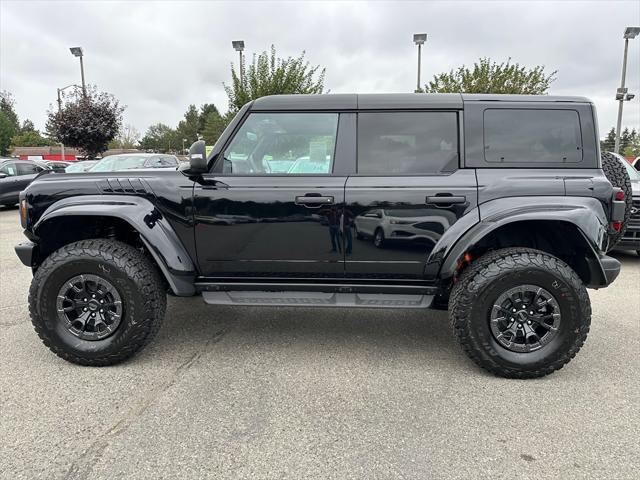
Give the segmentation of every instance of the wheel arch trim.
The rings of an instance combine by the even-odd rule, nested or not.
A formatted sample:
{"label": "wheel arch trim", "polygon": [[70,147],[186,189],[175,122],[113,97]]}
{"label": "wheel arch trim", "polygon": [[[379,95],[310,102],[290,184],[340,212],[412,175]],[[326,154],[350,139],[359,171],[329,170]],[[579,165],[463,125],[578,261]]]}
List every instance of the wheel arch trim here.
{"label": "wheel arch trim", "polygon": [[174,293],[179,296],[189,296],[195,294],[194,282],[197,272],[193,262],[182,243],[166,218],[148,199],[136,196],[102,195],[91,195],[79,197],[72,197],[60,200],[49,207],[33,226],[32,232],[38,237],[43,226],[58,218],[73,216],[92,216],[117,218],[124,221],[138,232],[141,240],[155,261]]}
{"label": "wheel arch trim", "polygon": [[512,197],[497,199],[483,204],[479,207],[480,221],[465,232],[449,249],[445,254],[440,271],[439,277],[445,281],[450,279],[455,275],[458,263],[466,253],[490,234],[505,226],[532,221],[560,222],[575,227],[588,255],[587,261],[591,275],[590,287],[607,286],[605,271],[598,252],[606,241],[606,224],[607,218],[601,203],[596,198],[580,197]]}

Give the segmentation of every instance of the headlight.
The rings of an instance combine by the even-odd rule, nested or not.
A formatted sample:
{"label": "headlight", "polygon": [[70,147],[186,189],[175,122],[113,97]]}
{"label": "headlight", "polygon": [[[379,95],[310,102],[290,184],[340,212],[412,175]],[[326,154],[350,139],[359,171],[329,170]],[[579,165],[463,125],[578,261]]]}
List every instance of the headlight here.
{"label": "headlight", "polygon": [[23,229],[27,228],[28,211],[28,207],[27,200],[23,198],[20,202],[20,215],[21,225]]}

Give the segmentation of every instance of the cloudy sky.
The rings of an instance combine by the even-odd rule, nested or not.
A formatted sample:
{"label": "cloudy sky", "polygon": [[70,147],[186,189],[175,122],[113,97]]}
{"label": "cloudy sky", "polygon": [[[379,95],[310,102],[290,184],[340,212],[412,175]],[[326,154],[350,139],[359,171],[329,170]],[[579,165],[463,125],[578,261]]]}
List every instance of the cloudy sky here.
{"label": "cloudy sky", "polygon": [[[267,49],[274,43],[280,56],[298,55],[303,49],[311,63],[326,66],[326,87],[335,93],[410,92],[415,88],[416,53],[411,34],[425,31],[429,36],[423,55],[423,79],[485,56],[500,61],[510,58],[526,66],[544,65],[548,71],[559,70],[550,93],[588,96],[597,103],[602,136],[615,123],[617,108],[614,96],[620,81],[624,26],[640,24],[640,1],[503,2],[499,1],[399,2],[257,2],[155,1],[123,2],[111,1],[55,2],[1,0],[0,5],[0,88],[14,94],[18,116],[32,119],[38,128],[44,128],[47,108],[56,100],[56,88],[81,81],[78,60],[70,54],[68,47],[78,45],[84,47],[86,80],[113,94],[127,107],[124,120],[143,132],[150,124],[162,122],[175,127],[189,104],[215,103],[223,112],[228,107],[222,83],[230,80],[230,64],[238,59],[230,40],[244,39],[249,54]],[[627,85],[638,97],[625,105],[624,125],[640,127],[640,36],[630,43]]]}

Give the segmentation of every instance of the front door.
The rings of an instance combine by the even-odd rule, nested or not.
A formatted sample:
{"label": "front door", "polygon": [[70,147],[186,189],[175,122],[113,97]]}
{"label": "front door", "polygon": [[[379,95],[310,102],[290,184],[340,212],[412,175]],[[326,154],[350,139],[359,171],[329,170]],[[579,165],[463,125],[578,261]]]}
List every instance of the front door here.
{"label": "front door", "polygon": [[352,278],[422,280],[427,257],[444,233],[461,217],[477,206],[477,183],[474,170],[459,170],[459,148],[458,113],[453,111],[414,111],[410,112],[366,112],[358,114],[358,150],[357,175],[349,177],[345,190],[345,239],[355,235],[351,250],[346,257],[346,276]]}
{"label": "front door", "polygon": [[333,173],[341,154],[336,144],[340,114],[336,113],[275,113],[251,113],[222,152],[211,173],[203,175],[194,187],[195,237],[199,265],[203,275],[210,277],[258,277],[331,278],[344,276],[344,252],[340,233],[346,176]]}

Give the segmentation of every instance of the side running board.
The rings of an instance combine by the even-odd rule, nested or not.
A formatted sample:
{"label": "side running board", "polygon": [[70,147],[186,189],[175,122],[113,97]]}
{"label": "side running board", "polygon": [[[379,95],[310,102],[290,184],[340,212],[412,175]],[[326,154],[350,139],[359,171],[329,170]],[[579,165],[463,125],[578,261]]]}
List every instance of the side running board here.
{"label": "side running board", "polygon": [[435,295],[409,294],[348,293],[305,292],[301,291],[282,291],[278,292],[262,291],[206,291],[201,294],[206,304],[229,305],[262,306],[302,306],[325,307],[350,307],[373,308],[429,308]]}

